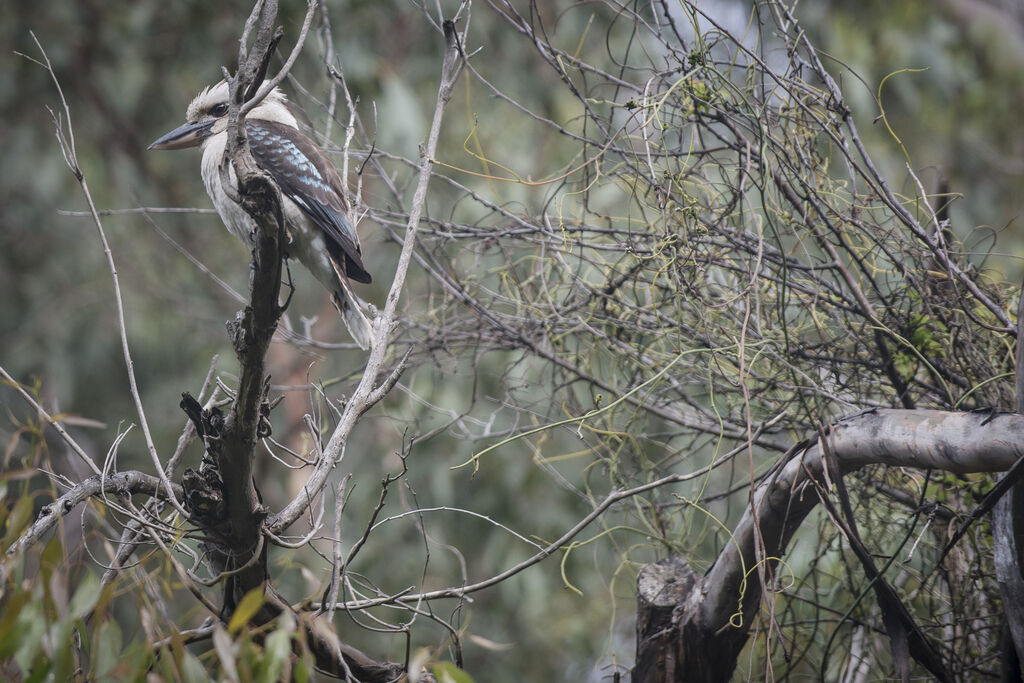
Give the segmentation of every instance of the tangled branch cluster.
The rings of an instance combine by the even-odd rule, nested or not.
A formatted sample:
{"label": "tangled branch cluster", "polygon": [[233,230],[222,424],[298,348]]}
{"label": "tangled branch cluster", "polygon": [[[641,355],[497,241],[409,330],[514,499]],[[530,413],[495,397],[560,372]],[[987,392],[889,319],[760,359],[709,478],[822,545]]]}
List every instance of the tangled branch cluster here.
{"label": "tangled branch cluster", "polygon": [[[574,22],[580,6],[555,15],[539,4],[490,0],[490,22],[531,45],[537,83],[558,92],[557,103],[498,84],[498,67],[460,41],[475,39],[470,27],[444,22],[447,45],[433,128],[418,160],[373,149],[364,156],[355,205],[403,247],[396,279],[375,329],[379,342],[349,400],[307,418],[309,452],[292,452],[255,428],[236,455],[251,466],[255,440],[302,475],[302,491],[278,511],[250,505],[236,516],[251,522],[234,563],[216,562],[211,578],[199,571],[223,546],[184,509],[163,509],[155,494],[189,495],[170,483],[150,442],[160,479],[97,470],[80,498],[113,492],[127,520],[106,584],[144,542],[192,565],[172,567],[199,600],[216,613],[200,588],[232,576],[262,590],[269,546],[316,549],[328,570],[318,595],[291,603],[270,590],[265,621],[346,612],[368,628],[403,633],[420,616],[440,623],[461,661],[459,616],[466,594],[495,585],[573,544],[583,529],[595,522],[610,537],[644,535],[643,547],[620,552],[630,569],[664,552],[689,554],[697,567],[728,543],[722,529],[757,484],[795,443],[846,413],[875,408],[1011,409],[1012,338],[1008,288],[992,280],[965,254],[944,209],[951,196],[925,188],[909,163],[903,193],[897,193],[868,156],[837,80],[783,3],[756,3],[743,29],[719,24],[694,3],[659,1],[586,5],[607,29],[602,38],[556,28]],[[359,419],[398,387],[442,419],[437,428],[411,422],[398,478],[406,478],[406,455],[437,432],[472,442],[474,467],[512,441],[527,447],[555,482],[588,508],[552,542],[529,541],[531,534],[469,508],[461,510],[532,546],[529,558],[480,578],[445,577],[441,588],[396,591],[347,568],[384,522],[415,518],[425,547],[431,543],[418,504],[378,522],[394,478],[387,477],[361,536],[343,552],[341,525],[347,479],[335,499],[333,535],[325,531],[329,485]],[[975,547],[935,573],[925,568],[942,544],[939,533],[903,569],[919,587],[918,604],[927,616],[953,598],[959,611],[929,620],[958,662],[998,640],[964,626],[963,615],[997,611],[984,548]],[[482,151],[487,122],[469,133],[460,158],[436,151],[442,113],[463,67],[463,83],[509,111],[548,165],[538,181]],[[834,614],[817,598],[816,566],[832,562],[840,520],[823,518],[811,571],[791,586],[761,572],[763,592],[788,590],[789,602],[762,627],[768,669],[783,628],[787,662],[800,661],[789,649],[828,651],[835,632],[818,631]],[[916,516],[931,481],[920,482],[921,497],[907,496],[904,479],[868,472],[853,492],[865,525],[885,529],[884,516],[900,506]],[[470,367],[469,405],[456,410],[418,398],[410,373]],[[353,668],[384,681],[404,667],[374,663],[309,625],[320,665],[351,677]],[[331,51],[325,56],[333,79],[329,119],[340,91],[350,107],[342,163],[347,176],[353,147],[373,147]],[[269,413],[262,365],[249,382],[253,421]],[[869,620],[858,621],[848,649],[867,648]],[[364,182],[382,188],[388,199],[360,204]],[[234,390],[221,387],[192,411],[200,415]],[[172,473],[196,427],[188,427],[165,471]],[[60,515],[47,510],[46,527],[26,534],[24,546],[39,540]],[[154,496],[146,510],[130,503],[132,491]],[[431,606],[441,599],[455,599],[450,619]],[[911,536],[895,534],[878,543],[903,548]],[[236,485],[255,499],[248,468]],[[880,492],[890,505],[873,509],[863,504]],[[847,578],[859,574],[852,559],[839,557]],[[214,495],[205,509],[222,510],[226,501]],[[324,11],[320,28],[330,46],[330,26]],[[927,524],[945,514],[935,500]],[[230,607],[242,606],[247,591],[239,589]],[[217,639],[214,625],[199,634]]]}

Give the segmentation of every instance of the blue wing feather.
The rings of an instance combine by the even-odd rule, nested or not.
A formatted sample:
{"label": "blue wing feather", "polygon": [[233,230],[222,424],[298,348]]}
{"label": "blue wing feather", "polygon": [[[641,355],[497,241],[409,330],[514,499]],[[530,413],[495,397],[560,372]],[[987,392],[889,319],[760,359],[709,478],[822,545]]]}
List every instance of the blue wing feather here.
{"label": "blue wing feather", "polygon": [[292,200],[324,233],[331,255],[348,278],[358,282],[369,283],[372,278],[363,265],[357,233],[347,219],[343,187],[334,167],[316,145],[294,128],[275,122],[259,120],[247,120],[246,127],[250,148],[257,164],[271,175],[285,196]]}

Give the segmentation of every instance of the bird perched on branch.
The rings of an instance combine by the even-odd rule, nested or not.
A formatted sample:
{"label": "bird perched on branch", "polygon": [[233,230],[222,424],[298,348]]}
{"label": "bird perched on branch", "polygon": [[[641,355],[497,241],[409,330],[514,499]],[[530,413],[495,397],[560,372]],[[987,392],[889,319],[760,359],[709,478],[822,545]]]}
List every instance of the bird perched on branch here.
{"label": "bird perched on branch", "polygon": [[[302,134],[282,92],[275,87],[245,118],[245,128],[251,153],[257,165],[271,176],[279,187],[289,241],[288,254],[297,258],[332,294],[333,300],[354,340],[365,350],[372,344],[371,325],[362,311],[363,304],[351,289],[350,281],[370,284],[371,278],[363,263],[357,233],[347,218],[347,205],[344,188],[335,168],[314,142]],[[201,146],[203,150],[201,173],[208,194],[228,230],[248,245],[252,244],[256,224],[240,205],[224,189],[220,169],[227,141],[228,83],[223,81],[198,93],[187,108],[186,123],[156,140],[148,148],[152,150],[169,150]],[[228,168],[230,183],[237,184],[234,168]]]}

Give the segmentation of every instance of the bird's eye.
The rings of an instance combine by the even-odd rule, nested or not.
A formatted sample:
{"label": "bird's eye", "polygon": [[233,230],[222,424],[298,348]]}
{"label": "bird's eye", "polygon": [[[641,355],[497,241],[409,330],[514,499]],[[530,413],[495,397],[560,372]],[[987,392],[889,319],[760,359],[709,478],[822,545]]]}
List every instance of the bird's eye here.
{"label": "bird's eye", "polygon": [[215,104],[209,111],[212,116],[218,117],[222,116],[226,114],[228,110],[228,105],[225,103]]}

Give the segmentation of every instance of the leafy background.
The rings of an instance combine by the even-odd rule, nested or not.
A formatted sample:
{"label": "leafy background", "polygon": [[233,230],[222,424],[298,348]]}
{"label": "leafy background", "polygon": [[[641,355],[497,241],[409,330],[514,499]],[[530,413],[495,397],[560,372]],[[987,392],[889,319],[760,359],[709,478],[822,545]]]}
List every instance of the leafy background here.
{"label": "leafy background", "polygon": [[[86,208],[73,178],[62,163],[46,108],[59,104],[45,70],[15,52],[39,59],[31,30],[46,50],[68,98],[82,167],[100,207],[209,206],[198,173],[198,152],[150,153],[145,145],[180,122],[189,98],[233,62],[248,2],[108,2],[45,3],[11,0],[0,36],[10,50],[0,57],[0,114],[0,363],[20,381],[37,381],[46,405],[89,419],[76,432],[102,456],[119,431],[134,421],[116,329],[110,279],[98,237],[88,220],[65,213]],[[842,84],[877,162],[900,178],[907,158],[877,116],[879,90],[889,121],[923,179],[935,188],[943,176],[958,198],[951,206],[952,225],[968,249],[998,254],[975,264],[997,280],[1020,281],[1023,144],[1019,113],[1024,107],[1024,9],[1012,1],[804,2],[797,12],[820,49],[846,70]],[[351,542],[363,530],[384,475],[396,471],[412,437],[426,435],[457,417],[455,428],[415,442],[409,455],[410,472],[381,515],[386,518],[411,507],[466,508],[544,540],[552,539],[590,509],[585,499],[564,494],[559,477],[586,482],[588,470],[569,457],[555,476],[525,443],[512,444],[474,474],[451,469],[523,418],[502,406],[506,391],[543,411],[543,371],[511,351],[465,360],[438,347],[385,404],[366,416],[338,474],[354,473],[344,532]],[[185,419],[177,407],[180,392],[198,390],[216,353],[219,371],[230,377],[234,367],[223,324],[239,306],[229,292],[180,253],[174,242],[239,293],[247,286],[246,252],[210,214],[129,214],[105,218],[125,298],[130,338],[141,390],[157,443],[170,450]],[[457,622],[467,630],[466,668],[485,680],[598,680],[633,657],[633,597],[636,563],[657,557],[657,548],[642,548],[642,533],[626,537],[640,552],[596,526],[590,543],[482,593],[460,608]],[[436,93],[439,44],[418,6],[396,0],[329,2],[335,50],[378,150],[416,158]],[[423,516],[427,544],[414,516],[386,523],[354,569],[392,591],[421,581],[427,589],[491,575],[527,557],[531,548],[480,518],[443,510]],[[484,171],[469,149],[532,177],[546,177],[573,158],[568,142],[524,123],[515,111],[464,78],[448,112],[440,157],[456,166]],[[525,42],[481,4],[474,12],[472,36],[483,49],[475,64],[498,86],[554,121],[572,121],[580,108]],[[357,352],[277,345],[272,352],[274,382],[285,386],[321,382],[338,395],[361,365]],[[559,46],[600,50],[615,11],[602,5],[557,2],[540,9]],[[288,92],[316,131],[325,131],[323,41],[315,34],[297,68]],[[296,271],[297,294],[288,314],[293,329],[308,329],[322,342],[348,341],[322,291]],[[7,473],[43,463],[25,428],[26,408],[3,389],[8,421],[0,426]],[[383,228],[366,221],[359,226],[370,270],[379,275],[363,297],[381,303],[399,249]],[[315,555],[278,552],[271,562],[287,578],[278,588],[294,599],[320,584],[325,566]],[[453,173],[460,182],[499,193],[514,211],[538,212],[552,195],[545,188],[501,187]],[[348,622],[341,636],[377,656],[401,659],[405,636],[378,635]],[[297,419],[307,408],[308,392],[290,392],[275,417],[278,438],[302,445]],[[287,500],[297,480],[262,462],[261,491],[270,504]],[[429,214],[438,219],[464,211],[458,191],[434,181]],[[75,585],[95,570],[84,547],[102,547],[106,533],[99,529],[75,540]],[[137,605],[114,599],[110,607],[128,641],[143,630]],[[738,34],[747,18],[744,2],[700,3]],[[412,647],[448,648],[444,631],[421,619],[412,630]],[[142,440],[133,432],[117,452],[123,467],[147,468]],[[405,299],[407,310],[430,310],[429,286],[413,277]],[[387,205],[388,195],[378,179],[367,176],[363,199],[372,206]],[[301,3],[283,3],[281,22],[292,37],[305,10]],[[204,615],[169,602],[157,611],[188,625]],[[57,471],[75,466],[55,441],[46,457]],[[551,451],[572,453],[572,434],[560,434]],[[332,127],[334,143],[340,142],[343,113]],[[396,175],[400,190],[408,194],[409,173]],[[35,509],[48,500],[41,481]],[[476,256],[468,251],[454,256],[471,263]]]}

